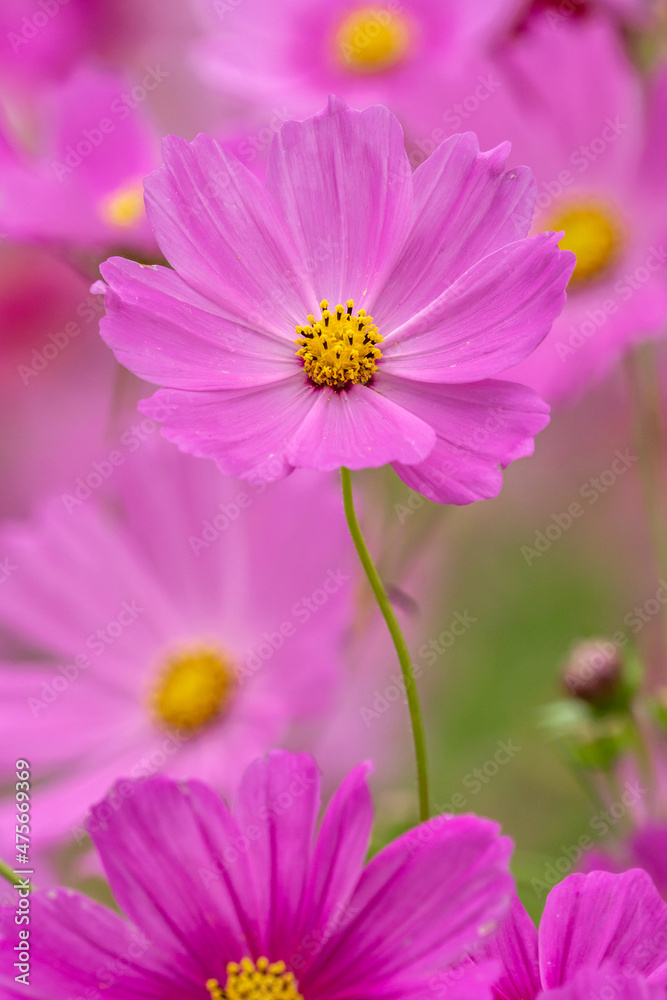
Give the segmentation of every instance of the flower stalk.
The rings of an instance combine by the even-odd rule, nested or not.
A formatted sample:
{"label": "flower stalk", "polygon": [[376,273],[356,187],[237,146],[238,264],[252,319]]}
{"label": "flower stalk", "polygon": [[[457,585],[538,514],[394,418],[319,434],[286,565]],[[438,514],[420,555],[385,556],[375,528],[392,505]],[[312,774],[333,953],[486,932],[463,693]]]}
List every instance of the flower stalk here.
{"label": "flower stalk", "polygon": [[424,724],[415,677],[407,644],[384,586],[366,545],[355,510],[350,470],[343,466],[341,473],[344,506],[345,514],[350,533],[362,565],[394,644],[403,676],[412,728],[417,770],[420,818],[422,822],[430,817],[429,785],[426,741]]}

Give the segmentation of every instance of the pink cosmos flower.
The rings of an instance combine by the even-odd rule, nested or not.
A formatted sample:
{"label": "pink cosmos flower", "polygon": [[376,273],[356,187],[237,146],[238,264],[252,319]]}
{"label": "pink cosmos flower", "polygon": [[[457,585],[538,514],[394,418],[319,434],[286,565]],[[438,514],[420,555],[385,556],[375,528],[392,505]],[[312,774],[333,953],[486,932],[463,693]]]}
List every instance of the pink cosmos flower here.
{"label": "pink cosmos flower", "polygon": [[667,147],[663,141],[667,77],[665,71],[649,84],[649,99],[616,31],[606,19],[592,15],[575,23],[571,18],[554,30],[545,17],[532,19],[524,33],[485,66],[499,83],[493,96],[475,112],[473,125],[485,142],[493,143],[502,135],[512,139],[512,162],[530,162],[537,180],[536,230],[551,228],[566,231],[561,247],[574,251],[578,261],[569,285],[566,306],[542,344],[507,376],[530,385],[550,402],[570,400],[606,374],[634,342],[662,333],[667,312],[667,208],[663,194]]}
{"label": "pink cosmos flower", "polygon": [[[324,717],[341,677],[341,648],[350,614],[350,551],[339,496],[329,481],[305,474],[268,489],[259,478],[250,484],[225,480],[212,463],[195,461],[155,439],[156,423],[146,419],[122,434],[119,443],[30,523],[10,525],[0,534],[0,553],[10,569],[0,588],[0,620],[6,631],[0,675],[0,746],[5,760],[15,757],[18,745],[40,778],[31,809],[41,847],[60,839],[81,822],[90,801],[102,793],[120,773],[140,777],[164,770],[179,776],[200,776],[229,791],[252,759],[286,738],[297,723]],[[315,509],[328,526],[315,549],[302,559],[304,518]]]}
{"label": "pink cosmos flower", "polygon": [[246,106],[287,110],[290,117],[304,118],[320,109],[328,94],[335,93],[357,108],[381,102],[417,129],[432,119],[434,109],[439,109],[442,94],[473,52],[484,46],[515,7],[513,0],[469,0],[464,4],[446,0],[393,0],[377,5],[357,0],[323,0],[316,4],[303,0],[286,0],[278,5],[267,0],[246,0],[241,4],[218,5],[219,21],[213,18],[210,38],[197,47],[195,63],[206,80],[226,93],[238,96]]}
{"label": "pink cosmos flower", "polygon": [[482,154],[472,133],[451,138],[412,176],[397,119],[381,106],[357,113],[333,98],[327,110],[310,121],[285,123],[271,145],[266,187],[204,134],[191,144],[171,136],[164,143],[165,166],[146,180],[147,210],[161,249],[174,269],[149,268],[115,257],[101,267],[107,312],[100,331],[120,362],[148,381],[165,386],[141,407],[162,420],[164,435],[186,451],[215,458],[223,472],[245,479],[271,456],[275,479],[301,466],[320,469],[377,467],[389,463],[409,485],[442,502],[463,503],[496,495],[501,487],[500,467],[532,451],[534,435],[547,423],[547,408],[530,390],[492,377],[527,356],[547,333],[564,300],[564,289],[573,265],[572,255],[557,249],[558,234],[546,233],[527,239],[535,188],[526,168],[504,172],[507,145]]}
{"label": "pink cosmos flower", "polygon": [[[144,212],[142,178],[159,163],[158,139],[145,110],[127,78],[81,68],[65,81],[40,95],[41,126],[38,153],[24,150],[7,128],[0,132],[0,229],[15,240],[42,243],[59,247],[108,252],[110,248],[122,247],[155,257],[158,253]],[[160,80],[154,77],[150,85],[158,87]]]}
{"label": "pink cosmos flower", "polygon": [[531,1000],[546,995],[552,1000],[596,996],[584,989],[591,983],[615,987],[613,995],[625,998],[663,996],[667,977],[667,908],[645,871],[634,870],[621,875],[598,872],[571,875],[550,891],[538,931],[517,897],[499,933],[484,951],[483,955],[500,958],[505,969],[493,989],[497,1000]]}
{"label": "pink cosmos flower", "polygon": [[[141,997],[187,1000],[281,997],[285,1000],[333,1000],[362,997],[385,998],[434,992],[434,976],[491,930],[507,906],[512,883],[507,868],[511,844],[492,822],[472,816],[453,817],[446,823],[427,824],[401,837],[364,866],[372,820],[372,806],[366,783],[368,764],[355,768],[334,796],[314,837],[320,804],[320,775],[311,757],[276,751],[251,766],[240,785],[233,812],[202,782],[177,783],[159,776],[138,784],[122,780],[92,812],[89,826],[117,903],[128,919],[69,890],[31,895],[31,994],[38,1000],[58,1000],[105,991],[110,1000],[137,1000]],[[14,979],[15,946],[19,941],[13,906],[3,908],[0,981],[4,997],[20,997],[26,986]],[[450,997],[489,997],[489,967],[466,974]]]}

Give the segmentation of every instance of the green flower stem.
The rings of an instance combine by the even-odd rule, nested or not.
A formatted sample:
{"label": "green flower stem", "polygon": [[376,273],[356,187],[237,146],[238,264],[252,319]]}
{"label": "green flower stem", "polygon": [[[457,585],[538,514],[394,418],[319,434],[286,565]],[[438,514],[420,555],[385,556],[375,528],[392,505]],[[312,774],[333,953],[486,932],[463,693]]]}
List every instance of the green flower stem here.
{"label": "green flower stem", "polygon": [[386,623],[397,653],[403,677],[411,720],[417,768],[420,812],[421,821],[428,820],[430,813],[427,756],[425,732],[415,677],[407,645],[386,591],[368,550],[355,512],[350,470],[343,466],[341,473],[344,507],[348,527],[364,570]]}
{"label": "green flower stem", "polygon": [[22,883],[21,877],[15,874],[9,865],[0,860],[0,876],[14,886],[20,886]]}

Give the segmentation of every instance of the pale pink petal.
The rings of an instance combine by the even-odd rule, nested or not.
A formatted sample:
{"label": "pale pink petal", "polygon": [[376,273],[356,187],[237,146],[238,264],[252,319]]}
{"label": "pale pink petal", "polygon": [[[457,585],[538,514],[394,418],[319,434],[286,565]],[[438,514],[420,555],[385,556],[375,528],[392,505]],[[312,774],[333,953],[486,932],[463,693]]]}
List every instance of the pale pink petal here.
{"label": "pale pink petal", "polygon": [[299,247],[311,281],[316,302],[325,297],[333,305],[353,299],[357,309],[362,306],[371,310],[375,292],[383,283],[408,232],[412,198],[412,177],[398,120],[386,109],[377,105],[360,113],[347,107],[343,102],[331,97],[326,111],[303,122],[287,122],[276,136],[271,146],[267,176],[267,188],[281,207]]}
{"label": "pale pink petal", "polygon": [[287,455],[292,465],[331,470],[346,466],[353,469],[381,466],[393,461],[400,461],[408,464],[418,462],[430,453],[435,444],[435,433],[427,423],[379,392],[361,385],[352,385],[349,390],[340,393],[327,389],[318,389],[312,406],[290,442]]}
{"label": "pale pink petal", "polygon": [[574,265],[574,254],[557,249],[559,234],[543,233],[495,251],[475,264],[429,305],[398,329],[386,336],[382,349],[382,371],[425,382],[453,382],[474,381],[497,374],[526,357],[544,339],[565,301],[565,288]]}
{"label": "pale pink petal", "polygon": [[145,192],[147,211],[159,245],[166,258],[186,282],[224,309],[230,317],[242,323],[292,339],[297,323],[303,323],[312,306],[304,291],[303,268],[288,230],[275,204],[254,175],[236,159],[227,156],[214,140],[202,133],[191,143],[173,136],[166,137],[163,146],[164,166],[146,179]]}
{"label": "pale pink petal", "polygon": [[257,389],[210,392],[189,392],[178,390],[161,390],[140,404],[140,410],[162,423],[162,434],[183,450],[202,457],[214,458],[224,473],[257,482],[272,482],[290,473],[294,467],[287,454],[290,441],[314,404],[317,391],[307,381],[301,372],[292,377]]}
{"label": "pale pink petal", "polygon": [[463,504],[496,496],[502,487],[501,467],[532,452],[534,436],[547,425],[549,408],[533,391],[523,386],[492,380],[459,385],[422,383],[395,378],[382,372],[374,379],[379,391],[432,426],[437,436],[436,445],[425,460],[416,464],[392,463],[397,474],[410,486],[430,499],[445,503]]}
{"label": "pale pink petal", "polygon": [[438,297],[453,281],[488,254],[528,235],[534,207],[535,185],[531,172],[525,166],[505,171],[510,145],[506,143],[488,152],[480,153],[477,137],[471,132],[453,136],[442,143],[414,173],[414,200],[412,226],[405,245],[373,309],[374,320],[384,329],[390,330],[400,326]]}
{"label": "pale pink petal", "polygon": [[182,280],[175,271],[162,267],[147,267],[123,258],[111,258],[99,268],[107,284],[98,281],[92,290],[105,294],[106,315],[100,322],[100,333],[120,363],[144,380],[170,388],[209,390],[255,385],[278,380],[291,374],[295,368],[294,347],[284,339],[232,322],[213,301],[200,294]]}

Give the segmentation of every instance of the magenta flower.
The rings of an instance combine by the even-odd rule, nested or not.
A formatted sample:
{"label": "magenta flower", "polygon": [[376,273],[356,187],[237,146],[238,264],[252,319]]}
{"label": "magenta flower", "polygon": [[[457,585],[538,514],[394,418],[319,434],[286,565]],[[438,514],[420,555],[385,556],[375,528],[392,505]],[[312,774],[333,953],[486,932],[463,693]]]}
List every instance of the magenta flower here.
{"label": "magenta flower", "polygon": [[144,74],[144,83],[134,85],[123,76],[80,69],[65,81],[40,94],[38,118],[40,122],[39,153],[28,152],[8,130],[0,131],[0,230],[16,240],[102,252],[121,247],[156,258],[157,249],[145,215],[143,199],[143,177],[159,163],[158,137],[140,97],[162,84],[160,67]]}
{"label": "magenta flower", "polygon": [[508,146],[481,155],[472,133],[450,139],[412,177],[397,119],[380,106],[357,113],[333,98],[326,112],[308,121],[283,125],[271,148],[266,189],[241,165],[203,134],[191,144],[171,136],[164,144],[165,166],[146,180],[147,208],[159,245],[174,269],[149,268],[115,257],[102,266],[107,312],[100,331],[120,362],[148,381],[165,386],[141,407],[149,415],[165,413],[162,433],[185,451],[215,458],[223,472],[245,479],[271,456],[276,479],[301,466],[320,469],[377,467],[389,463],[409,485],[442,502],[465,503],[499,493],[502,466],[532,451],[534,435],[547,423],[547,408],[529,389],[490,378],[528,355],[546,334],[562,306],[573,257],[557,248],[558,234],[546,233],[527,239],[535,190],[527,169],[502,172]]}
{"label": "magenta flower", "polygon": [[[92,812],[89,826],[117,902],[129,920],[68,890],[34,894],[31,899],[31,994],[40,1000],[59,1000],[104,990],[110,1000],[137,1000],[141,997],[187,1000],[281,997],[285,1000],[387,999],[433,990],[430,978],[491,932],[506,907],[512,884],[507,868],[511,844],[492,822],[468,815],[428,824],[397,839],[365,866],[373,811],[366,783],[368,764],[355,768],[329,804],[315,840],[320,800],[320,775],[311,757],[276,751],[251,766],[241,783],[233,812],[206,785],[195,781],[183,785],[161,777],[135,784],[122,780]],[[20,997],[26,986],[15,982],[13,964],[18,936],[12,907],[3,908],[0,981],[5,997]],[[461,996],[489,997],[488,967],[463,978]]]}
{"label": "magenta flower", "polygon": [[[212,463],[198,462],[159,442],[145,440],[157,427],[146,420],[124,433],[119,444],[30,523],[6,526],[0,536],[0,552],[11,569],[0,590],[0,621],[13,640],[14,659],[5,652],[0,669],[0,749],[7,761],[20,745],[41,779],[34,791],[32,815],[42,848],[75,834],[89,805],[122,773],[138,778],[164,770],[180,777],[198,776],[231,790],[252,759],[293,735],[294,726],[324,722],[341,680],[342,645],[350,615],[350,548],[337,492],[327,480],[308,473],[267,489],[260,480],[250,484],[225,480]],[[301,544],[304,510],[310,508],[326,519],[327,531],[307,560],[295,558]],[[10,799],[3,800],[4,830],[9,831]]]}
{"label": "magenta flower", "polygon": [[550,892],[538,931],[517,897],[498,935],[483,952],[484,956],[500,958],[505,968],[494,989],[497,1000],[531,1000],[544,995],[562,1000],[596,996],[585,988],[592,983],[609,986],[616,983],[615,996],[646,997],[659,988],[662,996],[667,982],[667,908],[645,871],[634,870],[619,876],[599,871],[586,875],[572,874]]}

